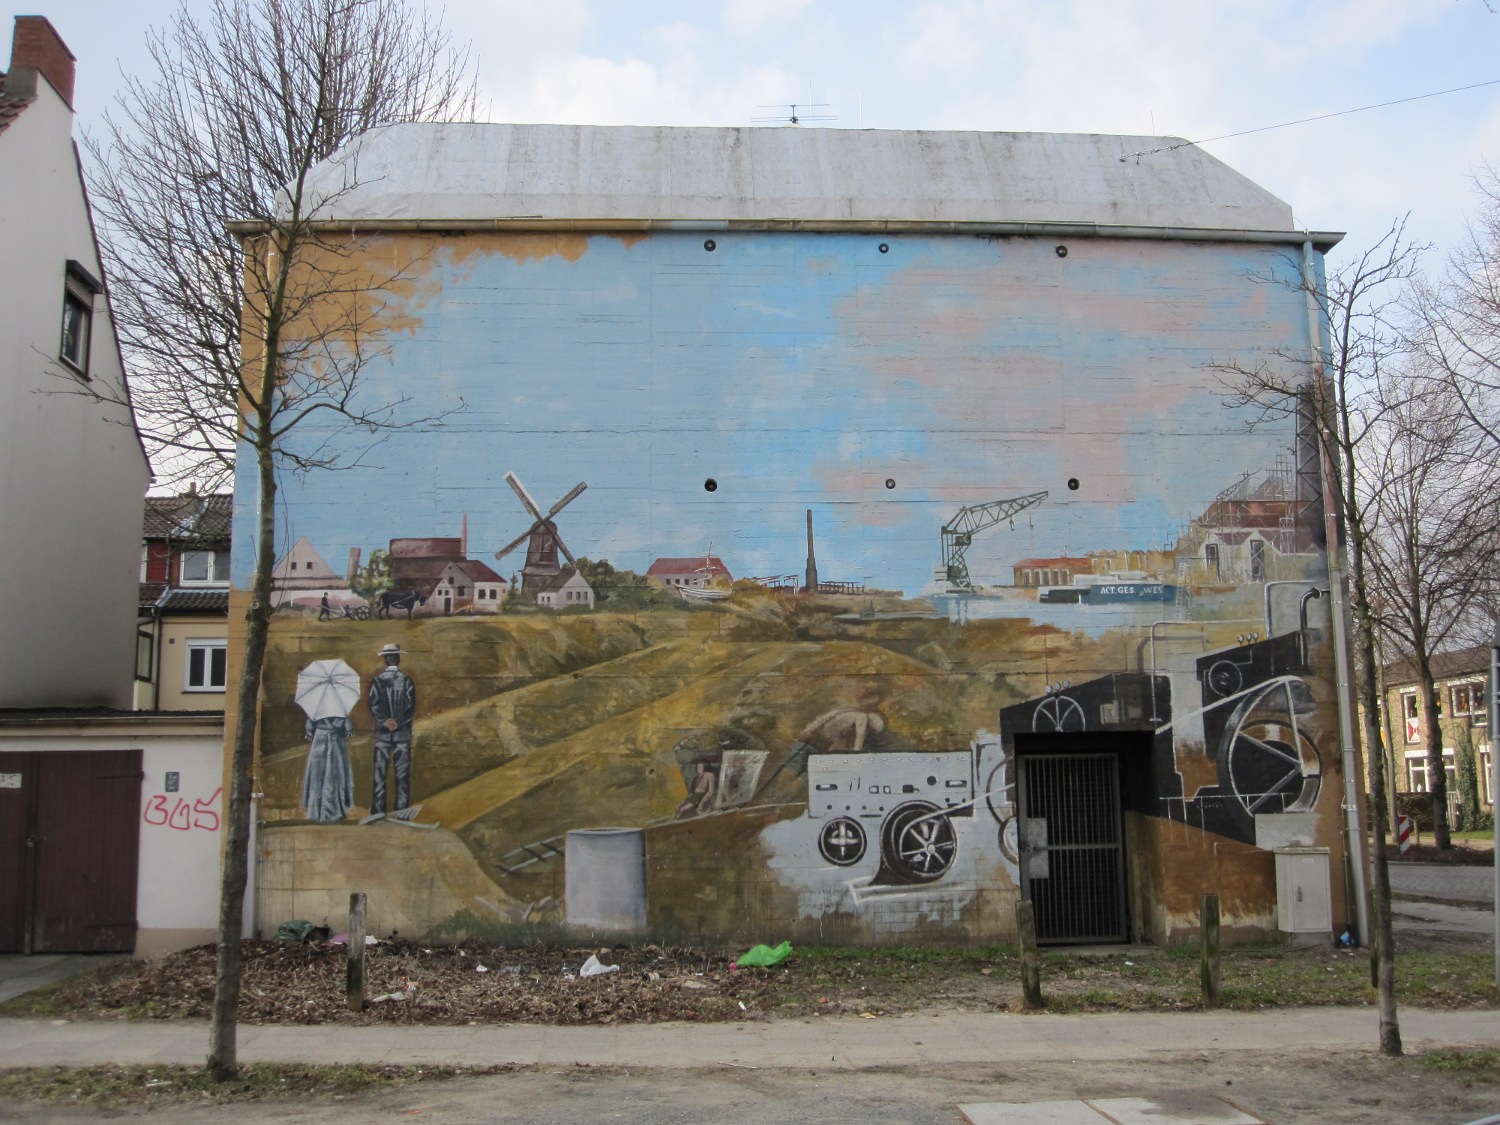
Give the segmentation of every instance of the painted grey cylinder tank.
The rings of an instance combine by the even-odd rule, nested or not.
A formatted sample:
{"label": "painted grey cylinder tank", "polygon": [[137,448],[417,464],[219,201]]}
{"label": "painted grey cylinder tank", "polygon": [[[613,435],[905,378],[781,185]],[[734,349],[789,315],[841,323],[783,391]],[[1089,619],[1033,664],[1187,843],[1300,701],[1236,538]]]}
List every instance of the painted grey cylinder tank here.
{"label": "painted grey cylinder tank", "polygon": [[566,920],[569,925],[605,930],[639,932],[645,930],[647,922],[645,835],[643,828],[599,828],[569,831],[566,836],[565,873]]}

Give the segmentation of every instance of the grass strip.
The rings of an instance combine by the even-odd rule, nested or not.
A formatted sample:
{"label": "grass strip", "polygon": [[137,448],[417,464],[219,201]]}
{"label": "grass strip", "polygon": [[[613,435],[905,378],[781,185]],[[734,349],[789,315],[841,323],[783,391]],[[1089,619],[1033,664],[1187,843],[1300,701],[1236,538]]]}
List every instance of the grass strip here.
{"label": "grass strip", "polygon": [[219,1104],[274,1098],[313,1098],[342,1099],[384,1089],[469,1075],[499,1074],[516,1068],[503,1066],[477,1067],[342,1064],[325,1066],[259,1063],[242,1066],[238,1078],[225,1082],[214,1081],[201,1066],[155,1065],[20,1068],[0,1070],[0,1101],[82,1105],[105,1109],[185,1104]]}

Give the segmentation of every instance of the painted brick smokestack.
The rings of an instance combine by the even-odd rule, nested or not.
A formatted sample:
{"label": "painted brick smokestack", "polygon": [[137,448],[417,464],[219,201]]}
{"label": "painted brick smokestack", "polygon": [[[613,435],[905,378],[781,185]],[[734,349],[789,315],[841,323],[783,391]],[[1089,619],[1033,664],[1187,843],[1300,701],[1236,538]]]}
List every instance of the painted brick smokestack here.
{"label": "painted brick smokestack", "polygon": [[34,79],[23,71],[40,72],[71,108],[73,99],[75,75],[75,59],[46,17],[31,15],[15,16],[10,72],[6,80],[6,93],[15,97],[28,87],[34,90]]}

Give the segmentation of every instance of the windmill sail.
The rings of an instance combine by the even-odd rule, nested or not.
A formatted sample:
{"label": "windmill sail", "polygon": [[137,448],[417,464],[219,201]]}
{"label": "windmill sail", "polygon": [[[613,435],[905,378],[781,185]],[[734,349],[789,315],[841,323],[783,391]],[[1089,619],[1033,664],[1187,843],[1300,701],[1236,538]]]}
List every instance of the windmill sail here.
{"label": "windmill sail", "polygon": [[495,554],[497,560],[516,549],[523,541],[527,543],[526,561],[522,568],[522,592],[533,597],[562,571],[557,556],[562,555],[570,565],[577,561],[562,539],[553,518],[587,488],[586,482],[581,482],[554,504],[545,515],[513,471],[503,477],[534,520],[531,527]]}

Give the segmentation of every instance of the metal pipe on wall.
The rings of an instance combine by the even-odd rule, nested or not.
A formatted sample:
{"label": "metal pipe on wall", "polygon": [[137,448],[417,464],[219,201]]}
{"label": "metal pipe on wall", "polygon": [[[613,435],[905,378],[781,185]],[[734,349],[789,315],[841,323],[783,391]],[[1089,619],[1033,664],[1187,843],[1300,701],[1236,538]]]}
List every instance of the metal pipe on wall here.
{"label": "metal pipe on wall", "polygon": [[1491,761],[1490,798],[1495,837],[1494,864],[1494,882],[1495,954],[1494,977],[1496,984],[1500,986],[1500,739],[1496,739],[1500,732],[1500,616],[1495,621],[1491,653],[1489,688],[1489,734]]}
{"label": "metal pipe on wall", "polygon": [[[1369,909],[1366,888],[1364,834],[1361,828],[1356,784],[1355,725],[1350,685],[1345,591],[1341,541],[1336,513],[1330,489],[1329,452],[1324,448],[1321,457],[1326,556],[1328,562],[1331,609],[1344,779],[1344,807],[1346,827],[1346,857],[1353,882],[1353,893],[1358,935],[1361,945],[1369,942]],[[1310,351],[1315,368],[1314,379],[1325,378],[1321,311],[1318,303],[1313,241],[1302,243],[1302,284],[1305,300]]]}

